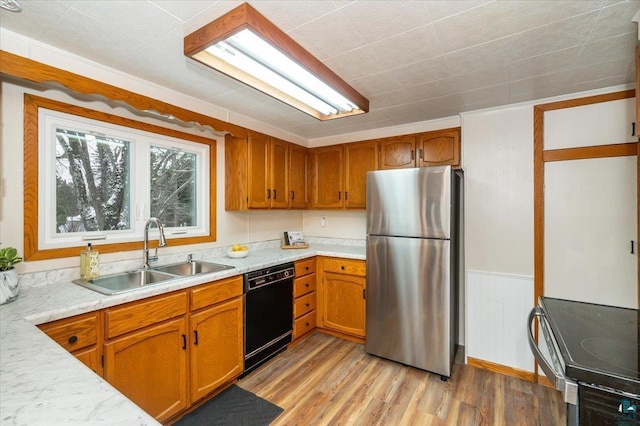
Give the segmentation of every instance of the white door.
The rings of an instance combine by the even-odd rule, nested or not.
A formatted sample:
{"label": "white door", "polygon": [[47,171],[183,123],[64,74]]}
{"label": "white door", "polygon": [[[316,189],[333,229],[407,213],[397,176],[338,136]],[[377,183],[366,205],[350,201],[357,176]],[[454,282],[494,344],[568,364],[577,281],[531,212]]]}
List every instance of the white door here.
{"label": "white door", "polygon": [[546,296],[625,307],[638,308],[637,265],[638,260],[637,247],[631,254],[631,241],[637,239],[637,161],[635,156],[549,162],[545,163],[544,272],[544,292]]}

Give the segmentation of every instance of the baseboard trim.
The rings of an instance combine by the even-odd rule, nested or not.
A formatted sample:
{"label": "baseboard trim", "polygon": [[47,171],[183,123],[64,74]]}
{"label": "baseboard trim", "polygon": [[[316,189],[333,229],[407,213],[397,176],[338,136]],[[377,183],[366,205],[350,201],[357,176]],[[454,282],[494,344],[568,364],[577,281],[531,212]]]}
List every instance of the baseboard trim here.
{"label": "baseboard trim", "polygon": [[511,367],[506,366],[499,364],[470,357],[467,357],[467,364],[476,367],[508,376],[513,377],[532,382],[535,382],[534,376],[535,376],[534,372],[530,372]]}
{"label": "baseboard trim", "polygon": [[547,377],[541,374],[538,374],[537,383],[545,386],[551,388],[555,388]]}
{"label": "baseboard trim", "polygon": [[318,332],[336,337],[346,340],[361,344],[365,344],[365,340],[364,338],[351,335],[344,333],[339,332],[318,327],[317,330]]}

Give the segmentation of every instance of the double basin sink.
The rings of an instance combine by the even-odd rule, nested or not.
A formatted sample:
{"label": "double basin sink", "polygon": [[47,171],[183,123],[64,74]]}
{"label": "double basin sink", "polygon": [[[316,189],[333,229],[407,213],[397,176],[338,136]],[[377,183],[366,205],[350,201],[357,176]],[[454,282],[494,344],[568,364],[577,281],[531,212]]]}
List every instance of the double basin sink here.
{"label": "double basin sink", "polygon": [[177,279],[196,275],[217,272],[235,268],[232,266],[221,264],[199,261],[189,261],[185,262],[143,269],[108,275],[89,280],[79,279],[72,282],[103,294],[112,295],[135,290],[157,284],[164,283]]}

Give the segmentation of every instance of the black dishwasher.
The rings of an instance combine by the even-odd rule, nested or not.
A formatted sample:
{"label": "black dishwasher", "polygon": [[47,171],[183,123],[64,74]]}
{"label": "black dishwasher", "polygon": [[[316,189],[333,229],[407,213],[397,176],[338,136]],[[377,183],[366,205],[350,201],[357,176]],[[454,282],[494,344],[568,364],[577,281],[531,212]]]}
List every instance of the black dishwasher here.
{"label": "black dishwasher", "polygon": [[244,353],[245,357],[244,372],[245,376],[250,371],[285,349],[292,340],[293,294],[293,280],[295,271],[293,263],[288,263],[250,272],[244,275],[245,304],[245,319],[244,323],[245,333],[245,342]]}

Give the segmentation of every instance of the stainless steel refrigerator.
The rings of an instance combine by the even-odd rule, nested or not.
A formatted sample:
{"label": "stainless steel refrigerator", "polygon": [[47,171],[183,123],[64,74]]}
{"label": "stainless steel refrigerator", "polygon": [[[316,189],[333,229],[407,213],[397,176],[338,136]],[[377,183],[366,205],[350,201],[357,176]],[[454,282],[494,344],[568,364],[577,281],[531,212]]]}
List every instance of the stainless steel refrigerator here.
{"label": "stainless steel refrigerator", "polygon": [[367,172],[367,213],[366,217],[367,235],[366,349],[368,353],[439,374],[443,380],[450,377],[457,343],[458,290],[462,266],[462,194],[463,176],[461,170],[453,170],[448,166],[378,171]]}

